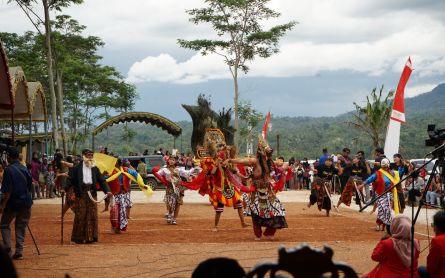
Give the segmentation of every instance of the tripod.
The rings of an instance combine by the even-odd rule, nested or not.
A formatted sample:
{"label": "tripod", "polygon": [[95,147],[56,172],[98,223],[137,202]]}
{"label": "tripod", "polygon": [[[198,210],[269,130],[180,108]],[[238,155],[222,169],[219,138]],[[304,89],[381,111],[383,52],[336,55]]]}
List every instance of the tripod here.
{"label": "tripod", "polygon": [[[415,277],[414,276],[414,263],[413,265],[414,259],[414,241],[415,225],[422,207],[425,203],[425,200],[428,189],[429,188],[431,184],[433,179],[435,179],[437,173],[439,173],[438,168],[441,167],[443,168],[444,163],[444,157],[439,157],[435,162],[427,183],[420,199],[418,208],[416,213],[414,213],[414,199],[413,197],[412,204],[412,214],[411,237],[411,278]],[[442,178],[443,176],[444,178],[445,174],[442,168]],[[425,166],[432,161],[434,158],[427,163],[423,165]],[[413,186],[412,190],[414,190],[414,183]]]}
{"label": "tripod", "polygon": [[[414,269],[414,244],[415,224],[425,200],[427,190],[424,190],[420,199],[418,208],[416,213],[414,213],[414,200],[412,206],[412,213],[411,236],[411,277],[414,277]],[[431,159],[422,165],[404,178],[386,190],[379,196],[367,203],[364,207],[359,210],[361,212],[369,206],[373,204],[378,200],[387,194],[387,193],[392,191],[393,189],[404,181],[411,177],[416,173],[416,175],[436,158],[436,154]],[[431,174],[425,187],[425,189],[429,188],[433,179],[438,171],[438,167],[441,166],[443,167],[445,159],[445,155],[439,155],[437,160],[435,162]],[[414,197],[414,185],[413,183],[412,193]],[[445,176],[444,170],[442,172],[442,176]]]}

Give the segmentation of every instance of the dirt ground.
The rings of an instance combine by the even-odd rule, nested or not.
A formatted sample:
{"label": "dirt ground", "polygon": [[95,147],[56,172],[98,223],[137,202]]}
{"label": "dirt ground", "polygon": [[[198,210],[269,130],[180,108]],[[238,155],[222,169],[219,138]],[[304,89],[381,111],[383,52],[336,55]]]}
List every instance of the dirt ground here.
{"label": "dirt ground", "polygon": [[[257,263],[277,260],[277,249],[282,246],[290,248],[302,243],[307,243],[314,247],[331,246],[334,250],[334,260],[347,262],[360,274],[370,271],[376,264],[369,259],[373,249],[383,233],[374,231],[375,216],[343,208],[339,213],[333,212],[329,219],[315,208],[306,209],[304,203],[285,203],[289,228],[277,231],[275,241],[254,241],[252,228],[241,228],[236,210],[227,207],[221,218],[219,233],[212,232],[214,214],[211,206],[206,204],[186,204],[182,207],[177,226],[167,225],[163,217],[165,210],[164,204],[136,204],[131,212],[131,219],[127,231],[117,235],[111,233],[108,213],[100,213],[99,228],[99,243],[90,245],[78,245],[70,243],[73,215],[71,211],[67,213],[64,223],[64,245],[60,244],[61,233],[60,206],[52,205],[34,205],[30,226],[41,252],[39,257],[28,233],[27,235],[23,261],[17,261],[16,266],[21,277],[63,277],[66,272],[76,277],[189,277],[198,263],[208,258],[222,256],[237,259],[247,271]],[[427,237],[418,234],[422,249],[428,246]],[[418,225],[417,232],[427,234],[426,225]],[[428,248],[421,255],[420,264],[425,264]],[[247,222],[251,224],[251,219],[247,217]],[[100,212],[103,205],[99,205]]]}

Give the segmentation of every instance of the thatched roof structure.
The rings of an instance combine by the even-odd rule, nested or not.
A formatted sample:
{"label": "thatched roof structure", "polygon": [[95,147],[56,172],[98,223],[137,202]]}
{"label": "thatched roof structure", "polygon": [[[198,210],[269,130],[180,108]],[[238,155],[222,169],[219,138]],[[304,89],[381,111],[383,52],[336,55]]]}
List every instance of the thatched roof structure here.
{"label": "thatched roof structure", "polygon": [[45,95],[43,89],[43,88],[40,82],[28,82],[29,93],[32,117],[32,121],[37,122],[46,122],[47,120],[47,112]]}
{"label": "thatched roof structure", "polygon": [[4,48],[2,43],[0,41],[0,109],[7,109],[11,110],[14,106],[13,93],[10,73],[9,69],[8,62]]}
{"label": "thatched roof structure", "polygon": [[157,114],[146,112],[127,112],[129,113],[124,113],[109,119],[97,127],[93,130],[92,135],[95,136],[103,130],[115,124],[127,122],[142,122],[156,126],[166,131],[175,137],[178,137],[182,132],[182,128],[178,125],[170,120],[164,117]]}
{"label": "thatched roof structure", "polygon": [[[13,112],[14,110],[14,121],[28,121],[31,110],[31,106],[29,93],[28,86],[25,75],[21,67],[11,67],[9,71],[11,76],[12,90],[14,105]],[[11,113],[10,109],[0,109],[0,120],[11,120]]]}

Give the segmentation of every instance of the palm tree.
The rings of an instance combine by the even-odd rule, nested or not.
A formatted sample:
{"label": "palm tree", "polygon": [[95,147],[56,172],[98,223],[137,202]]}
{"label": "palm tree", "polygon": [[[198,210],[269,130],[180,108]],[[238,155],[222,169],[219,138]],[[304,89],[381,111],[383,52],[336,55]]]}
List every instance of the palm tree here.
{"label": "palm tree", "polygon": [[384,138],[384,133],[388,125],[391,111],[392,109],[392,101],[391,97],[394,95],[394,91],[389,91],[385,98],[382,100],[383,88],[383,84],[378,94],[375,87],[372,91],[371,95],[366,97],[367,102],[365,106],[362,107],[355,102],[353,103],[356,110],[353,114],[353,121],[346,122],[347,124],[356,128],[367,135],[372,139],[374,149],[379,147]]}

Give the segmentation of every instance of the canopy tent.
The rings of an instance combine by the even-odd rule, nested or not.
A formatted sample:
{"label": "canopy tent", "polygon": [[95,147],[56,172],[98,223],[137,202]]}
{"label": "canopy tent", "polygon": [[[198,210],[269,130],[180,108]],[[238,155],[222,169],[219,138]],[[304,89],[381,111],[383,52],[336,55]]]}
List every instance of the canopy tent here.
{"label": "canopy tent", "polygon": [[174,136],[175,140],[182,132],[182,128],[178,125],[172,121],[160,115],[148,112],[127,112],[129,113],[124,113],[106,120],[105,122],[95,128],[92,133],[92,146],[94,151],[95,140],[95,136],[103,130],[113,125],[126,122],[141,122],[153,125],[163,129],[173,136]]}
{"label": "canopy tent", "polygon": [[28,82],[29,94],[29,99],[31,111],[31,115],[32,121],[37,122],[47,122],[47,112],[45,95],[43,89],[43,88],[40,82]]}
{"label": "canopy tent", "polygon": [[[3,109],[4,106],[0,106],[0,121],[11,121],[12,125],[14,127],[13,123],[18,122],[28,123],[29,125],[28,144],[30,149],[28,154],[31,155],[32,145],[32,132],[31,128],[32,122],[43,122],[45,125],[45,133],[47,130],[47,113],[45,97],[42,86],[40,82],[27,82],[25,74],[21,67],[11,67],[9,71],[10,75],[10,81],[12,85],[12,99],[14,106],[11,110]],[[12,136],[12,140],[15,141],[15,132],[13,128]],[[45,141],[45,149],[46,147],[46,139]]]}
{"label": "canopy tent", "polygon": [[[13,104],[14,102],[13,113],[14,121],[28,121],[31,110],[31,106],[29,94],[28,86],[25,75],[21,67],[10,67],[10,70],[9,70],[11,78],[12,88]],[[6,109],[0,109],[0,120],[11,120],[11,111]]]}
{"label": "canopy tent", "polygon": [[9,67],[5,51],[2,43],[0,41],[0,122],[11,122],[11,138],[13,143],[15,140],[15,122],[29,122],[29,134],[28,134],[30,153],[32,146],[32,132],[31,128],[32,122],[44,122],[45,126],[45,134],[47,131],[47,114],[45,98],[42,86],[40,82],[27,82],[25,74],[23,70],[20,66],[14,67]]}
{"label": "canopy tent", "polygon": [[0,41],[0,109],[7,109],[12,110],[14,106],[13,91],[8,63],[5,51],[2,43]]}

